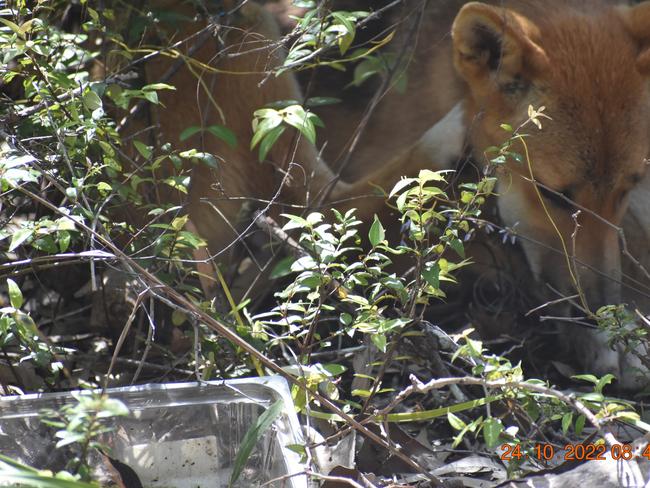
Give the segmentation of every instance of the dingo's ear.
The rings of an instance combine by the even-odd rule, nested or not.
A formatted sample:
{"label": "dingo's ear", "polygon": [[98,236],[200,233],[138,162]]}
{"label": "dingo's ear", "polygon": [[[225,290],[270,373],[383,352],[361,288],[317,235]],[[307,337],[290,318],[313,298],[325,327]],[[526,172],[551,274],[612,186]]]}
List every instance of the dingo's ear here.
{"label": "dingo's ear", "polygon": [[477,2],[470,2],[463,7],[458,14],[452,27],[452,32],[454,51],[454,61],[456,68],[474,90],[485,90],[492,84],[487,81],[494,81],[502,88],[508,89],[512,82],[520,85],[543,73],[548,67],[549,63],[545,52],[535,41],[539,35],[537,26],[526,18],[506,8],[500,8]]}
{"label": "dingo's ear", "polygon": [[639,44],[640,50],[637,60],[637,69],[644,75],[650,75],[650,2],[646,1],[635,6],[625,7],[619,7],[618,11],[628,31]]}

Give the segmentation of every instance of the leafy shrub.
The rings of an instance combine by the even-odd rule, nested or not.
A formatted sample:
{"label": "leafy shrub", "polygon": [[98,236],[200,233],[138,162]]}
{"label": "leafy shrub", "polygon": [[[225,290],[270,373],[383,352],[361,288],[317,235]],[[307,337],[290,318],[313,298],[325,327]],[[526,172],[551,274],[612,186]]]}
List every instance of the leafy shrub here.
{"label": "leafy shrub", "polygon": [[[581,435],[587,420],[596,427],[617,419],[644,427],[627,403],[606,397],[602,391],[612,378],[580,377],[594,385],[594,391],[580,396],[580,404],[536,380],[526,380],[521,366],[490,352],[467,332],[455,338],[450,354],[460,376],[404,388],[399,395],[386,382],[387,367],[402,360],[397,347],[405,337],[425,337],[427,307],[445,299],[448,286],[454,286],[459,269],[471,265],[464,248],[481,222],[482,207],[494,191],[496,170],[510,158],[523,161],[512,147],[525,136],[521,130],[543,118],[543,109],[531,110],[529,121],[515,129],[503,124],[510,137],[502,147],[487,149],[492,162],[478,182],[462,184],[457,200],[450,191],[449,173],[424,170],[415,177],[401,179],[386,196],[399,218],[392,223],[375,216],[366,236],[354,210],[285,214],[285,225],[273,227],[291,255],[276,266],[272,276],[283,281],[270,307],[255,308],[250,302],[235,303],[230,295],[230,311],[218,310],[198,287],[193,253],[207,244],[187,228],[188,217],[183,205],[161,202],[147,190],[161,186],[184,196],[188,191],[192,165],[216,166],[216,156],[195,149],[179,150],[169,141],[154,147],[136,138],[124,142],[118,133],[126,118],[148,104],[158,105],[160,91],[184,88],[158,82],[134,88],[126,83],[128,69],[136,67],[143,57],[160,55],[162,51],[133,49],[131,41],[156,22],[156,14],[138,15],[131,31],[123,34],[110,30],[117,11],[83,5],[87,16],[75,34],[59,27],[66,2],[20,2],[1,12],[0,43],[5,87],[19,88],[16,98],[3,104],[0,155],[0,272],[7,283],[9,300],[0,310],[0,350],[13,350],[18,362],[33,362],[54,388],[65,374],[66,348],[52,345],[36,325],[42,296],[26,276],[33,267],[59,269],[63,265],[86,262],[94,285],[104,263],[118,264],[145,285],[137,293],[124,335],[139,311],[153,324],[154,301],[173,306],[173,330],[194,341],[190,353],[173,364],[191,367],[200,379],[268,373],[268,363],[279,365],[294,383],[293,394],[298,409],[304,413],[340,423],[342,413],[368,414],[373,422],[442,421],[454,446],[473,437],[492,449],[506,442],[531,453],[540,430],[557,425],[566,434]],[[378,50],[391,36],[366,49],[354,46],[357,29],[371,17],[368,12],[331,11],[313,2],[296,2],[309,9],[298,23],[286,61],[277,71],[306,70],[318,65],[339,69],[354,65],[353,85],[360,85],[371,76],[395,76],[398,88],[409,88],[398,60]],[[303,103],[283,100],[252,113],[254,137],[244,142],[226,126],[188,127],[179,135],[182,142],[199,133],[218,138],[227,145],[250,144],[262,160],[284,132],[298,130],[312,144],[322,123],[314,110],[334,100],[314,97]],[[80,442],[89,449],[102,428],[97,419],[104,410],[120,413],[107,399],[93,397],[95,404],[51,413],[60,429],[62,442]],[[364,388],[347,389],[354,379],[344,361],[323,362],[319,358],[344,344],[373,348],[374,360]],[[458,385],[483,386],[477,400],[446,397],[447,404],[419,411],[393,412],[412,393],[423,393]],[[604,327],[618,330],[628,342],[643,341],[643,332],[629,332],[630,317],[616,306],[599,311]],[[122,73],[110,73],[100,80],[91,75],[95,58],[108,49],[126,62]],[[500,401],[525,414],[530,425],[498,415],[490,405]],[[71,459],[72,481],[90,479],[84,457]],[[120,211],[137,207],[146,217],[144,222],[128,221]],[[126,144],[132,144],[142,164],[133,168],[124,154]],[[327,413],[323,398],[341,407],[341,414]],[[373,400],[390,401],[384,410],[369,411]],[[11,469],[37,476],[30,469],[2,460]],[[223,329],[232,330],[240,342],[224,341]],[[406,272],[394,264],[397,259],[410,264]],[[218,322],[224,329],[208,328],[208,318]],[[151,325],[144,356],[153,343]],[[219,281],[227,295],[227,286],[219,274]]]}

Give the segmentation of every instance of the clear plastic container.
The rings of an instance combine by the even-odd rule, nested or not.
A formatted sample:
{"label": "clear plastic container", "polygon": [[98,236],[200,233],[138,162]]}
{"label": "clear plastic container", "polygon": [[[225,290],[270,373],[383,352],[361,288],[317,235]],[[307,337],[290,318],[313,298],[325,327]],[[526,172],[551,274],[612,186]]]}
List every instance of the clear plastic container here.
{"label": "clear plastic container", "polygon": [[[260,439],[251,453],[235,487],[255,487],[276,479],[269,487],[306,488],[308,484],[299,455],[286,447],[292,444],[304,445],[300,429],[286,381],[279,376],[200,383],[156,384],[106,390],[109,396],[125,403],[131,412],[129,416],[110,419],[109,425],[114,428],[101,441],[110,448],[110,456],[132,468],[145,488],[219,488],[227,486],[242,439],[255,420],[272,404],[281,399],[284,406],[282,413]],[[0,398],[0,453],[40,469],[62,469],[70,453],[63,449],[55,449],[54,431],[39,420],[39,412],[76,401],[67,393]]]}

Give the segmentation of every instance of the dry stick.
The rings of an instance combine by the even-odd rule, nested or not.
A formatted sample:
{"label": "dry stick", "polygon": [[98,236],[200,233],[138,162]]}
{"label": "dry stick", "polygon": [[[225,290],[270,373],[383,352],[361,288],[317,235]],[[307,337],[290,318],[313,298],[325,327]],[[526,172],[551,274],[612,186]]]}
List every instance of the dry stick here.
{"label": "dry stick", "polygon": [[[170,373],[175,373],[190,376],[194,375],[194,371],[181,369],[174,366],[165,366],[140,360],[135,360],[135,359],[119,357],[115,359],[115,363],[131,367],[139,368],[142,364],[144,370],[145,369],[164,373],[166,375]],[[96,359],[96,354],[87,354],[86,356]]]}
{"label": "dry stick", "polygon": [[104,382],[103,389],[107,389],[108,382],[114,368],[116,359],[124,343],[134,321],[138,309],[143,301],[149,293],[151,289],[147,288],[138,294],[138,295],[125,325],[122,329],[122,331],[117,341],[110,365],[106,374]]}
{"label": "dry stick", "polygon": [[115,255],[97,250],[93,250],[76,253],[62,253],[44,256],[40,256],[0,264],[0,271],[13,269],[22,266],[39,266],[43,263],[66,261],[70,260],[76,262],[90,259],[97,260],[110,260],[115,259]]}
{"label": "dry stick", "polygon": [[637,309],[635,309],[635,313],[639,316],[642,321],[646,326],[646,327],[650,328],[650,320],[646,317]]}
{"label": "dry stick", "polygon": [[[131,380],[131,385],[135,384],[143,370],[144,365],[152,346],[155,336],[155,320],[154,316],[155,310],[155,304],[152,297],[149,297],[150,301],[149,306],[149,312],[144,308],[148,320],[147,337],[146,336],[145,348],[139,361],[138,367]],[[117,354],[113,355],[117,357]]]}
{"label": "dry stick", "polygon": [[529,310],[524,316],[527,317],[534,313],[539,311],[547,307],[555,305],[563,302],[570,301],[574,300],[580,297],[577,295],[573,295],[564,297],[549,301]]}
{"label": "dry stick", "polygon": [[[197,307],[186,297],[164,283],[154,275],[144,268],[104,236],[95,233],[96,239],[108,248],[121,260],[139,275],[140,279],[148,285],[146,292],[151,293],[174,308],[181,308],[214,331],[254,357],[270,370],[283,377],[290,383],[296,386],[343,419],[356,430],[380,446],[385,448],[405,462],[411,467],[427,477],[435,486],[443,486],[442,482],[413,460],[388,442],[370,430],[339,408],[331,401],[318,393],[307,388],[299,378],[295,378],[235,333],[230,328]],[[22,187],[18,187],[19,191],[57,214],[64,214],[61,210],[51,203],[40,196]],[[77,222],[78,226],[87,233],[92,234],[95,232],[83,222]]]}

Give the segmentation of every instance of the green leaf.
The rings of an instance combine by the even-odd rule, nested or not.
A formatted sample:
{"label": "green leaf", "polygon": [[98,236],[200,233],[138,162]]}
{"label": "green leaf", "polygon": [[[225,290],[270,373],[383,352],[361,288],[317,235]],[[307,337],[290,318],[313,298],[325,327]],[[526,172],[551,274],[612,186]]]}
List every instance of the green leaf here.
{"label": "green leaf", "polygon": [[288,107],[294,105],[300,104],[300,101],[293,99],[286,99],[284,100],[279,100],[269,103],[265,105],[265,109],[261,110],[270,109],[276,109],[268,113],[278,112],[277,111]]}
{"label": "green leaf", "polygon": [[83,99],[83,104],[88,110],[93,111],[97,109],[102,108],[102,102],[100,97],[93,91],[89,90],[84,94]]}
{"label": "green leaf", "polygon": [[177,190],[183,193],[187,194],[190,183],[190,176],[174,176],[163,180],[164,183]]}
{"label": "green leaf", "polygon": [[375,214],[373,223],[369,231],[369,239],[372,246],[375,247],[379,244],[385,240],[385,231],[379,219],[376,214]]}
{"label": "green leaf", "polygon": [[172,229],[176,231],[180,231],[187,223],[189,219],[189,215],[182,215],[184,216],[177,217],[173,219],[170,225],[171,225]]}
{"label": "green leaf", "polygon": [[144,91],[148,91],[163,90],[163,89],[170,90],[175,90],[177,89],[173,86],[168,84],[162,83],[153,83],[155,84],[151,84],[143,86],[142,90]]}
{"label": "green leaf", "polygon": [[178,327],[179,326],[186,322],[188,317],[185,313],[180,310],[177,309],[172,312],[171,320],[173,325]]}
{"label": "green leaf", "polygon": [[302,106],[298,105],[293,105],[283,110],[284,118],[283,117],[284,122],[300,131],[313,145],[316,141],[316,133],[313,121],[312,120]]}
{"label": "green leaf", "polygon": [[601,378],[596,385],[595,390],[598,392],[602,392],[603,388],[615,380],[615,376],[611,374],[607,374]]}
{"label": "green leaf", "polygon": [[58,252],[58,248],[52,236],[50,235],[46,235],[39,238],[30,243],[33,248],[34,248],[49,254],[54,254]]}
{"label": "green leaf", "polygon": [[112,191],[112,188],[110,184],[106,182],[102,181],[97,184],[97,189],[102,196],[106,196],[108,193]]}
{"label": "green leaf", "polygon": [[370,337],[374,345],[382,352],[386,352],[387,341],[386,336],[385,334],[371,334]]}
{"label": "green leaf", "polygon": [[589,374],[582,374],[580,375],[573,375],[571,378],[573,379],[586,381],[594,384],[594,385],[598,384],[599,380],[596,376]]}
{"label": "green leaf", "polygon": [[617,412],[613,415],[615,419],[620,419],[628,422],[633,423],[640,421],[640,416],[637,412],[631,411],[620,411],[622,412]]}
{"label": "green leaf", "polygon": [[286,218],[290,221],[284,225],[282,229],[286,231],[296,229],[304,228],[309,226],[308,222],[303,218],[299,216],[288,214],[281,214],[281,216]]}
{"label": "green leaf", "polygon": [[143,91],[143,97],[148,101],[152,103],[157,105],[159,103],[159,99],[156,91]]}
{"label": "green leaf", "polygon": [[[426,421],[445,416],[450,412],[455,413],[470,410],[489,403],[499,400],[502,396],[490,396],[481,398],[444,407],[428,410],[420,410],[412,412],[406,412],[394,413],[383,416],[375,416],[376,422],[417,422]],[[354,376],[359,377],[363,375],[358,374]],[[370,377],[367,379],[375,379]]]}
{"label": "green leaf", "polygon": [[347,369],[345,366],[337,364],[325,364],[321,366],[333,377],[339,376],[347,371]]}
{"label": "green leaf", "polygon": [[19,26],[13,22],[5,18],[1,17],[0,18],[0,22],[8,27],[22,39],[25,39],[24,32],[23,34]]}
{"label": "green leaf", "polygon": [[130,412],[128,408],[122,401],[115,399],[107,398],[102,399],[102,410],[98,414],[98,418],[107,418],[117,416],[128,416]]}
{"label": "green leaf", "polygon": [[182,142],[188,139],[194,135],[202,131],[202,128],[198,126],[190,126],[183,130],[179,136],[179,140]]}
{"label": "green leaf", "polygon": [[410,319],[400,318],[392,319],[382,320],[380,326],[378,330],[385,333],[391,332],[395,329],[402,328],[410,322]]}
{"label": "green leaf", "polygon": [[297,260],[292,256],[288,256],[277,263],[270,274],[269,279],[277,279],[291,274],[291,267],[293,263]]}
{"label": "green leaf", "polygon": [[439,289],[440,267],[438,263],[434,263],[422,270],[422,276],[428,284],[434,288]]}
{"label": "green leaf", "polygon": [[259,152],[259,161],[264,161],[269,152],[282,134],[283,134],[286,128],[282,126],[278,126],[271,130],[267,134],[263,139],[260,145]]}
{"label": "green leaf", "polygon": [[565,435],[567,433],[571,425],[573,418],[573,412],[569,412],[563,415],[561,424],[562,426],[562,431]]}
{"label": "green leaf", "polygon": [[339,318],[340,322],[345,326],[349,326],[353,323],[353,318],[351,314],[345,312],[341,314]]}
{"label": "green leaf", "polygon": [[418,180],[422,183],[430,181],[437,181],[441,182],[446,180],[445,179],[441,171],[436,171],[436,172],[426,169],[424,169],[419,172],[418,176]]}
{"label": "green leaf", "polygon": [[602,393],[594,392],[592,393],[588,393],[580,396],[580,400],[584,402],[592,402],[599,403],[604,401],[604,397]]}
{"label": "green leaf", "polygon": [[382,71],[382,62],[377,57],[369,56],[361,62],[355,67],[353,78],[351,85],[355,86],[359,86],[365,82],[366,80]]}
{"label": "green leaf", "polygon": [[316,3],[315,0],[293,0],[293,6],[297,7],[298,8],[303,8],[312,9],[316,7]]}
{"label": "green leaf", "polygon": [[203,152],[199,152],[194,156],[197,160],[211,168],[218,169],[218,162],[215,156],[209,153]]}
{"label": "green leaf", "polygon": [[89,15],[94,22],[98,22],[100,21],[98,12],[95,10],[86,6],[86,9]]}
{"label": "green leaf", "polygon": [[55,475],[51,475],[47,472],[39,473],[27,473],[13,472],[7,473],[3,472],[1,476],[3,482],[8,483],[7,486],[22,486],[34,488],[97,488],[97,484],[91,484],[71,479],[60,479],[61,473]]}
{"label": "green leaf", "polygon": [[71,236],[69,232],[65,231],[60,231],[58,234],[58,241],[59,249],[62,253],[66,252],[69,247],[71,240]]}
{"label": "green leaf", "polygon": [[146,145],[140,141],[136,140],[133,140],[133,144],[136,149],[140,155],[146,159],[150,158],[152,154],[152,147]]}
{"label": "green leaf", "polygon": [[219,125],[212,125],[205,128],[209,133],[222,140],[232,148],[235,148],[237,145],[237,138],[234,132],[226,127]]}
{"label": "green leaf", "polygon": [[80,432],[59,431],[55,435],[61,439],[56,444],[56,448],[58,448],[78,442],[83,441],[86,437],[84,433]]}
{"label": "green leaf", "polygon": [[21,291],[17,284],[11,279],[7,279],[8,291],[12,307],[16,309],[20,309],[24,302],[24,299]]}
{"label": "green leaf", "polygon": [[293,452],[298,453],[301,457],[301,462],[306,462],[307,453],[306,446],[302,444],[289,444],[285,446],[285,447]]}
{"label": "green leaf", "polygon": [[466,428],[467,426],[464,421],[463,421],[457,416],[450,412],[447,413],[447,418],[450,425],[456,430],[462,430]]}
{"label": "green leaf", "polygon": [[68,187],[65,189],[65,193],[67,197],[68,198],[73,202],[77,201],[78,193],[77,188],[73,187]]}
{"label": "green leaf", "polygon": [[496,418],[490,417],[485,420],[483,424],[483,435],[488,449],[491,449],[497,446],[499,442],[499,437],[501,433],[504,429],[502,422]]}
{"label": "green leaf", "polygon": [[354,40],[355,36],[355,25],[352,19],[348,18],[344,12],[335,12],[337,11],[331,13],[331,15],[339,26],[341,26],[336,29],[341,33],[337,40],[338,42],[341,55],[345,54]]}
{"label": "green leaf", "polygon": [[230,488],[237,481],[254,447],[273,423],[281,414],[284,406],[281,398],[272,405],[256,419],[255,423],[251,427],[246,433],[239,448],[233,464],[233,469],[229,483]]}
{"label": "green leaf", "polygon": [[404,188],[412,183],[417,180],[413,178],[402,178],[401,180],[397,182],[391,191],[388,198],[392,198]]}
{"label": "green leaf", "polygon": [[482,341],[475,340],[468,337],[466,339],[467,345],[471,354],[472,357],[476,357],[477,358],[481,356],[483,349],[482,345]]}
{"label": "green leaf", "polygon": [[180,231],[177,238],[179,243],[193,249],[198,249],[202,247],[207,247],[207,242],[195,234],[191,232],[187,231]]}
{"label": "green leaf", "polygon": [[277,128],[282,122],[282,117],[278,111],[273,109],[261,109],[254,112],[255,120],[254,118],[253,128],[254,134],[251,140],[250,148],[254,149],[270,131]]}
{"label": "green leaf", "polygon": [[465,259],[465,252],[463,243],[457,238],[452,238],[449,243],[452,249],[463,259]]}
{"label": "green leaf", "polygon": [[13,234],[11,242],[8,251],[10,252],[14,250],[27,240],[32,237],[33,233],[33,229],[26,228],[22,228],[17,231]]}
{"label": "green leaf", "polygon": [[324,218],[323,214],[318,212],[311,212],[306,218],[307,223],[312,227],[313,227],[322,222]]}

